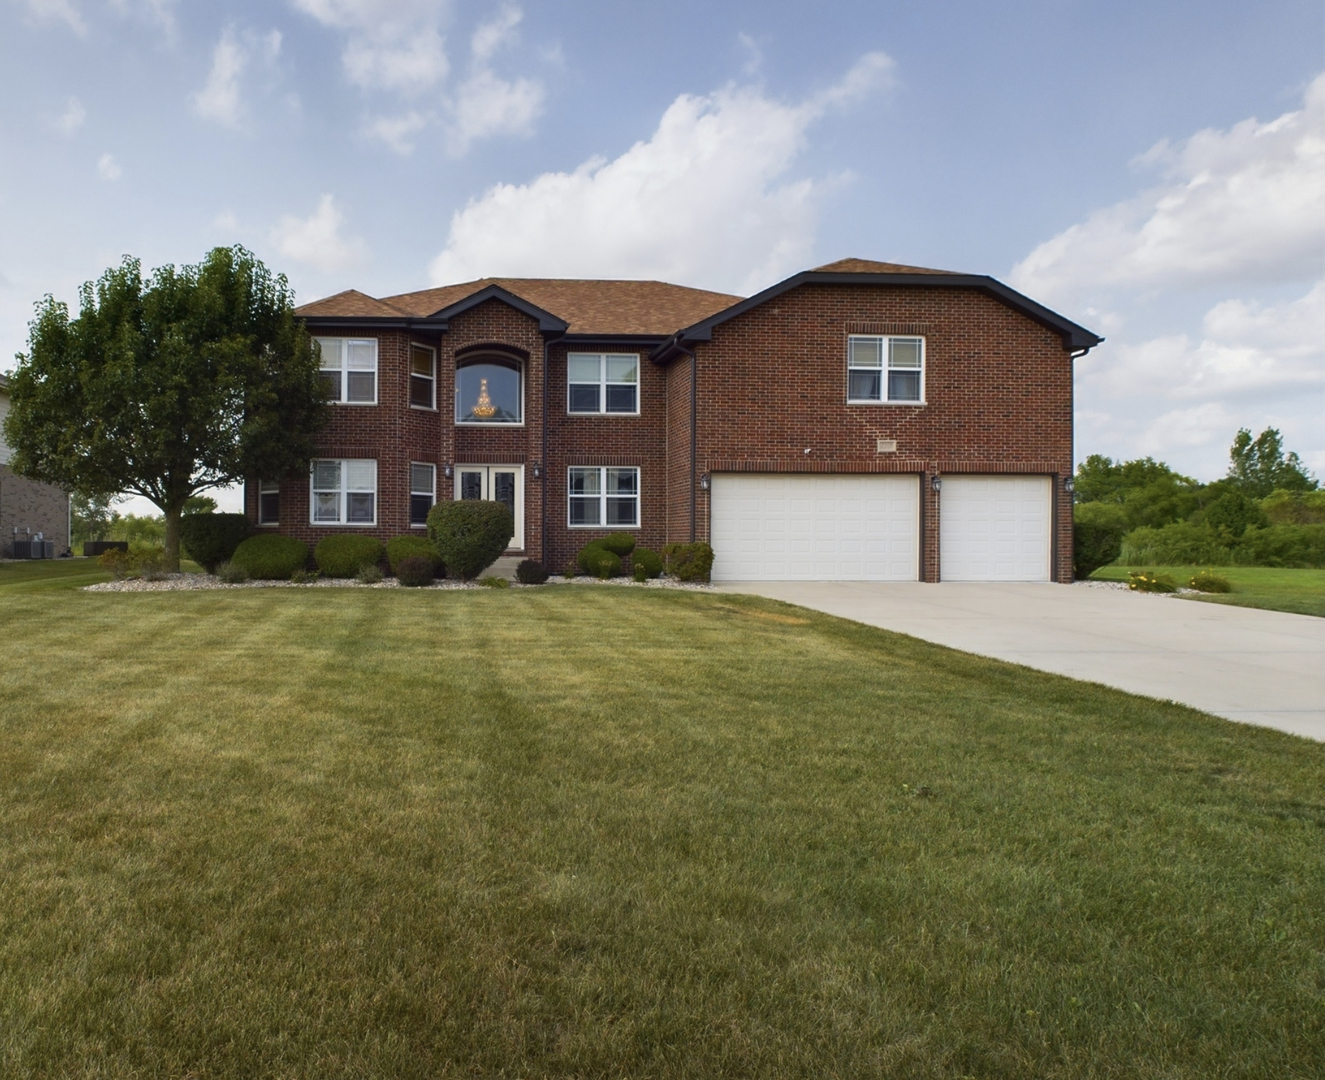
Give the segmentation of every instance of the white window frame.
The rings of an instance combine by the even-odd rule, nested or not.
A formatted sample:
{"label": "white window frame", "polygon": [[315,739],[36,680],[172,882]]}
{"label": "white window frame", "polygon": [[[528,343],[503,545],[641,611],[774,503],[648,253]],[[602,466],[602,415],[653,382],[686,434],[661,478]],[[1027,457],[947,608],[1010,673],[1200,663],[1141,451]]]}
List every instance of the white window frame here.
{"label": "white window frame", "polygon": [[[276,480],[265,480],[259,479],[256,484],[257,490],[257,522],[259,526],[279,526],[279,504],[280,482]],[[278,500],[278,512],[276,517],[272,519],[265,519],[263,515],[263,495],[277,494]]]}
{"label": "white window frame", "polygon": [[[320,371],[334,371],[340,374],[340,397],[329,399],[335,404],[354,406],[372,406],[378,404],[379,349],[377,338],[350,338],[316,337],[321,352]],[[348,401],[350,371],[362,372],[368,369],[349,367],[350,345],[370,345],[372,350],[373,397],[371,401]]]}
{"label": "white window frame", "polygon": [[[436,505],[436,486],[437,468],[435,464],[423,462],[410,462],[409,501],[409,523],[411,528],[427,528],[426,520],[420,524],[413,521],[413,499],[417,496],[427,495],[431,500],[429,509]],[[432,481],[429,491],[417,488],[414,482],[414,471],[416,467],[430,469]]]}
{"label": "white window frame", "polygon": [[[454,421],[457,426],[466,426],[496,428],[509,428],[524,427],[526,422],[526,364],[516,358],[503,355],[495,357],[481,355],[463,358],[455,367],[454,392],[455,396],[454,413]],[[520,418],[516,421],[470,420],[461,420],[460,385],[460,372],[469,367],[481,365],[486,363],[492,363],[496,366],[513,366],[519,378],[520,396]]]}
{"label": "white window frame", "polygon": [[[921,406],[925,405],[927,357],[926,340],[924,336],[911,334],[879,335],[851,334],[847,339],[847,403],[854,405],[864,405]],[[919,399],[889,398],[888,374],[890,370],[919,372]],[[865,371],[878,372],[880,383],[880,398],[857,398],[851,396],[851,371]],[[892,367],[890,363],[891,345],[893,341],[919,342],[920,367]],[[854,363],[854,344],[861,341],[878,342],[879,362],[877,366]]]}
{"label": "white window frame", "polygon": [[[639,416],[641,403],[641,385],[642,366],[639,354],[631,353],[600,353],[575,352],[567,354],[567,415]],[[598,406],[597,410],[573,409],[571,405],[571,385],[585,386],[594,384],[577,381],[573,385],[570,376],[570,365],[574,359],[597,359],[599,370],[597,383],[598,391]],[[607,392],[609,386],[633,386],[634,392],[634,410],[607,410]],[[628,360],[635,364],[635,379],[632,383],[608,379],[608,364],[609,360]]]}
{"label": "white window frame", "polygon": [[[408,395],[407,399],[411,408],[422,410],[436,411],[437,372],[437,354],[435,349],[411,341]],[[421,379],[425,377],[415,374],[413,364],[416,351],[425,352],[429,355],[431,364],[430,387],[430,405],[418,405],[413,400],[413,388],[415,379]]]}
{"label": "white window frame", "polygon": [[[642,523],[641,472],[640,467],[613,466],[570,466],[567,470],[567,527],[576,530],[587,530],[591,529],[612,531],[641,529]],[[624,498],[619,495],[610,495],[607,490],[607,473],[631,471],[635,474],[635,490],[634,497],[636,522],[632,525],[607,524],[607,498]],[[572,519],[571,508],[575,501],[588,501],[589,497],[572,495],[571,482],[574,472],[596,471],[598,475],[598,489],[599,522],[593,524],[575,523]]]}
{"label": "white window frame", "polygon": [[[354,528],[368,528],[377,526],[379,504],[378,491],[378,472],[376,459],[313,459],[310,463],[310,495],[309,512],[310,524],[315,527]],[[347,483],[350,465],[371,464],[373,472],[373,485],[371,492],[373,499],[373,516],[371,521],[348,521],[348,499],[351,494],[362,494],[370,490],[363,488],[350,489]],[[340,476],[338,488],[318,489],[316,485],[316,468],[318,464],[327,462],[338,464]],[[330,494],[334,491],[338,496],[338,517],[334,520],[318,519],[318,494]]]}

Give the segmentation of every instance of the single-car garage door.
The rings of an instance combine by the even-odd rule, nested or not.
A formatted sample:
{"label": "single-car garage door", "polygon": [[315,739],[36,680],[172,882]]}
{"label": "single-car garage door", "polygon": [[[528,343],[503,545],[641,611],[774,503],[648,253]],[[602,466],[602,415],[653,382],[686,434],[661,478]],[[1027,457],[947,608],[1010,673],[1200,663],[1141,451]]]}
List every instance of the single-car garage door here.
{"label": "single-car garage door", "polygon": [[918,576],[919,479],[915,475],[717,474],[711,480],[711,534],[715,555],[713,580],[916,580]]}
{"label": "single-car garage door", "polygon": [[940,579],[946,581],[1046,581],[1050,580],[1051,526],[1051,479],[1044,476],[943,475],[940,496]]}

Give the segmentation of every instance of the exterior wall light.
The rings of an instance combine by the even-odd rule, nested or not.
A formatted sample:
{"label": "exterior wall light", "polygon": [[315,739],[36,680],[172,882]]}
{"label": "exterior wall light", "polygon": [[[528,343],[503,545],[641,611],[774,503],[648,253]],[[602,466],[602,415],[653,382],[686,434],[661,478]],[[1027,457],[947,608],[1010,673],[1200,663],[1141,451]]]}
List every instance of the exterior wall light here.
{"label": "exterior wall light", "polygon": [[451,479],[453,476],[453,468],[451,463],[448,462],[443,465],[443,474],[446,479]]}
{"label": "exterior wall light", "polygon": [[1063,482],[1063,486],[1066,493],[1071,494],[1074,492],[1075,488],[1074,478],[1071,476],[1067,476]]}
{"label": "exterior wall light", "polygon": [[699,479],[699,485],[701,490],[708,491],[710,488],[710,475],[707,473],[702,473]]}
{"label": "exterior wall light", "polygon": [[931,487],[934,492],[937,493],[941,491],[942,483],[941,477],[937,475],[931,476]]}
{"label": "exterior wall light", "polygon": [[532,475],[535,480],[542,479],[542,464],[539,462],[535,462],[532,467]]}

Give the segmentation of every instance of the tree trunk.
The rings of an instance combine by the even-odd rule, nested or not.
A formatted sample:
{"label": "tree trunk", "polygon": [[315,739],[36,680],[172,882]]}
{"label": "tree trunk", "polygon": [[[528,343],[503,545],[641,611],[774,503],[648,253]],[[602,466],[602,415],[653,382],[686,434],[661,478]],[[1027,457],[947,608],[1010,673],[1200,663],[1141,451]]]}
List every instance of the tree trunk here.
{"label": "tree trunk", "polygon": [[178,573],[180,569],[180,521],[182,513],[182,505],[176,505],[164,510],[165,524],[165,569],[171,573]]}

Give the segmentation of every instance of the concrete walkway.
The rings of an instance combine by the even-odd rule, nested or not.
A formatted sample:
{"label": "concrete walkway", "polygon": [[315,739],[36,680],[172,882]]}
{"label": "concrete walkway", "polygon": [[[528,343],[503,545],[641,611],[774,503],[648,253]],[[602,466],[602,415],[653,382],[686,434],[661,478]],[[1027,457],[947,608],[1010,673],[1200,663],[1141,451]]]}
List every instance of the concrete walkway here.
{"label": "concrete walkway", "polygon": [[750,593],[780,600],[964,650],[1157,698],[1174,700],[1231,720],[1261,725],[1325,741],[1325,619],[1299,615],[1096,588],[1037,584],[755,582],[718,585],[722,591]]}

